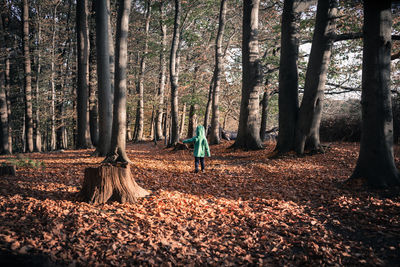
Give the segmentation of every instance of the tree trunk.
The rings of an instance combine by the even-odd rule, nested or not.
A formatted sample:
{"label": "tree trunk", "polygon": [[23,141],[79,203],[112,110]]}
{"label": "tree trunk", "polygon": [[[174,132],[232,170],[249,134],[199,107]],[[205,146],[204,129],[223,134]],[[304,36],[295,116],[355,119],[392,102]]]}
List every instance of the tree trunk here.
{"label": "tree trunk", "polygon": [[322,107],[324,92],[328,69],[330,61],[332,41],[332,36],[335,30],[335,19],[337,15],[337,0],[319,0],[318,3],[315,27],[312,45],[306,75],[304,93],[298,116],[295,138],[295,149],[298,154],[303,154],[307,138],[308,140],[309,149],[314,150],[321,150],[319,136],[319,129],[322,113]]}
{"label": "tree trunk", "polygon": [[163,130],[162,123],[164,104],[164,95],[166,79],[166,57],[165,53],[167,42],[167,26],[165,23],[165,7],[164,9],[165,2],[162,0],[160,4],[160,11],[161,17],[160,21],[161,37],[161,45],[162,45],[160,53],[160,68],[159,85],[157,98],[158,102],[158,107],[156,117],[156,126],[155,128],[156,132],[155,137],[158,141],[163,138]]}
{"label": "tree trunk", "polygon": [[175,0],[175,9],[174,30],[172,43],[170,57],[170,72],[171,94],[171,140],[169,145],[174,146],[179,142],[179,119],[178,112],[179,114],[178,99],[178,92],[179,88],[178,81],[178,71],[179,66],[178,57],[179,42],[180,36],[180,30],[181,5],[180,0]]}
{"label": "tree trunk", "polygon": [[243,3],[243,26],[242,49],[242,73],[243,73],[241,106],[240,111],[238,135],[233,147],[253,150],[262,148],[262,145],[260,137],[259,112],[259,88],[262,77],[259,58],[258,39],[258,18],[259,0],[245,0]]}
{"label": "tree trunk", "polygon": [[184,129],[185,127],[186,111],[186,103],[183,104],[183,105],[181,117],[180,127],[179,134],[180,137],[183,136]]}
{"label": "tree trunk", "polygon": [[110,44],[109,40],[113,38],[108,34],[110,33],[109,26],[109,14],[108,12],[109,0],[98,0],[95,4],[96,13],[95,17],[96,23],[96,38],[97,60],[98,99],[99,121],[99,142],[96,149],[100,157],[101,156],[106,156],[110,149],[111,142],[112,120],[112,97],[110,63]]}
{"label": "tree trunk", "polygon": [[362,75],[362,95],[361,99],[362,107],[362,132],[359,157],[354,171],[350,179],[364,179],[370,185],[374,187],[388,187],[400,185],[400,179],[399,172],[395,165],[393,153],[393,121],[390,86],[391,42],[392,17],[391,10],[391,1],[387,0],[378,1],[366,0],[364,3],[364,24],[363,28],[364,36]]}
{"label": "tree trunk", "polygon": [[6,79],[7,63],[7,48],[5,34],[5,28],[3,24],[3,20],[0,15],[0,32],[1,36],[0,43],[1,43],[0,48],[0,55],[5,58],[0,60],[0,139],[0,154],[10,154],[9,136],[8,127],[8,115],[7,98],[6,89],[7,83]]}
{"label": "tree trunk", "polygon": [[299,105],[298,96],[298,72],[297,63],[299,42],[297,37],[298,31],[297,18],[295,12],[295,6],[296,0],[285,0],[282,17],[281,32],[281,51],[279,73],[279,98],[278,102],[279,108],[279,132],[276,150],[279,153],[285,153],[294,149],[295,130],[298,114]]}
{"label": "tree trunk", "polygon": [[215,58],[214,83],[213,87],[212,108],[211,131],[210,136],[210,144],[220,144],[220,136],[219,113],[219,95],[223,64],[223,57],[222,44],[224,32],[226,18],[227,0],[221,0],[220,12],[219,17],[219,25],[216,39]]}
{"label": "tree trunk", "polygon": [[89,72],[89,43],[88,20],[88,11],[87,0],[77,0],[77,10],[76,8],[77,16],[77,33],[78,55],[78,69],[77,101],[77,142],[76,144],[77,148],[89,148],[90,146],[89,120],[88,105],[88,94]]}
{"label": "tree trunk", "polygon": [[10,154],[14,153],[13,152],[13,148],[12,144],[13,144],[12,134],[12,130],[10,121],[11,113],[11,103],[9,95],[10,91],[10,61],[8,57],[6,59],[6,66],[5,75],[6,87],[5,85],[6,92],[5,90],[7,103],[8,119],[8,141]]}
{"label": "tree trunk", "polygon": [[260,131],[260,135],[261,141],[265,141],[265,134],[267,126],[268,109],[269,93],[266,91],[264,91],[262,101],[262,111],[261,120]]}
{"label": "tree trunk", "polygon": [[[99,137],[98,106],[98,98],[96,94],[97,80],[98,77],[97,72],[97,48],[96,42],[97,36],[95,30],[96,25],[95,18],[95,6],[97,1],[93,1],[90,15],[89,31],[90,50],[89,55],[89,119],[90,139],[92,144],[97,148],[99,141]],[[107,21],[105,19],[105,24]]]}
{"label": "tree trunk", "polygon": [[129,164],[120,164],[114,165],[108,164],[104,164],[96,168],[86,168],[84,180],[82,188],[79,198],[83,201],[93,204],[101,204],[114,201],[122,203],[135,203],[137,199],[149,195],[149,192],[138,185],[132,176]]}
{"label": "tree trunk", "polygon": [[25,128],[26,152],[33,152],[33,128],[32,95],[32,90],[31,81],[32,77],[31,68],[31,63],[29,47],[29,7],[28,0],[23,0],[23,13],[22,17],[23,23],[23,43],[24,65],[25,76],[24,83],[25,110]]}
{"label": "tree trunk", "polygon": [[57,14],[57,8],[60,3],[60,1],[58,1],[55,5],[53,11],[52,37],[52,41],[51,62],[51,74],[50,78],[51,90],[51,140],[50,149],[55,151],[56,147],[56,103],[55,76],[56,72],[55,67],[55,39],[57,28],[57,18],[56,20]]}
{"label": "tree trunk", "polygon": [[137,113],[138,119],[137,133],[134,142],[138,142],[143,140],[144,124],[144,82],[146,66],[146,59],[148,51],[148,46],[149,30],[151,14],[151,0],[147,0],[146,3],[145,29],[144,48],[141,59],[140,64],[139,79],[138,92],[138,96],[139,96]]}
{"label": "tree trunk", "polygon": [[126,153],[126,111],[127,77],[126,73],[127,59],[127,41],[129,25],[129,17],[131,2],[130,0],[120,0],[117,21],[116,44],[116,55],[115,78],[113,117],[112,131],[111,146],[110,151],[104,161],[107,162],[130,162],[130,161]]}
{"label": "tree trunk", "polygon": [[211,112],[211,107],[213,91],[215,76],[215,70],[211,80],[209,88],[207,104],[206,105],[205,113],[204,117],[204,121],[203,125],[205,129],[205,134],[207,137],[208,133],[208,129],[210,124],[209,121],[209,116]]}
{"label": "tree trunk", "polygon": [[35,101],[36,107],[34,111],[35,112],[34,117],[35,117],[34,122],[34,137],[33,135],[34,143],[34,151],[37,152],[41,152],[42,150],[42,143],[40,127],[40,115],[39,117],[40,112],[39,99],[40,95],[39,90],[40,85],[41,65],[41,37],[40,8],[38,4],[37,10],[38,14],[37,13],[38,18],[37,25],[37,32],[36,37],[37,41],[37,63],[36,80],[35,97]]}

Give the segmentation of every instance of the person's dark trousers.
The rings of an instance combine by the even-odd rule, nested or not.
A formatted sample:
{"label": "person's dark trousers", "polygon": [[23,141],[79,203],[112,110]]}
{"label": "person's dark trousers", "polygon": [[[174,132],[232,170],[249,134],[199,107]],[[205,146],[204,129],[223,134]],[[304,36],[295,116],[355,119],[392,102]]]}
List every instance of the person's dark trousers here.
{"label": "person's dark trousers", "polygon": [[199,171],[198,166],[199,168],[199,161],[201,165],[201,170],[204,171],[204,157],[195,157],[195,172],[198,172]]}

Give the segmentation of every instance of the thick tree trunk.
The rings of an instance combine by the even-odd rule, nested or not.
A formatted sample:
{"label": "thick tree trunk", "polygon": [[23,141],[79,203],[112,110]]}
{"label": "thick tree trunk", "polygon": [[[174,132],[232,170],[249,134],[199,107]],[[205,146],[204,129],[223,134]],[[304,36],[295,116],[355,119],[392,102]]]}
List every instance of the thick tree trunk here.
{"label": "thick tree trunk", "polygon": [[180,33],[180,29],[181,5],[180,0],[175,0],[175,9],[174,30],[170,58],[170,72],[171,94],[171,119],[172,117],[171,126],[171,139],[169,145],[174,146],[179,142],[179,121],[178,92],[179,88],[178,81],[179,76],[177,71],[179,67],[178,56]]}
{"label": "thick tree trunk", "polygon": [[101,204],[114,201],[122,203],[135,203],[138,198],[144,197],[150,194],[149,192],[138,185],[132,176],[129,164],[120,164],[114,165],[108,164],[104,164],[96,168],[85,168],[85,175],[83,185],[79,197],[83,201],[93,204]]}
{"label": "thick tree trunk", "polygon": [[393,120],[391,100],[390,81],[391,33],[392,25],[391,0],[374,1],[370,0],[364,0],[364,24],[363,29],[364,35],[362,85],[362,132],[359,157],[354,171],[350,179],[355,179],[359,178],[364,179],[370,185],[376,187],[387,187],[400,185],[400,179],[399,172],[395,165],[393,153]]}
{"label": "thick tree trunk", "polygon": [[263,96],[261,103],[262,114],[261,116],[260,135],[261,141],[265,141],[265,134],[267,126],[268,109],[269,93],[266,91],[264,91]]}
{"label": "thick tree trunk", "polygon": [[114,99],[113,116],[112,133],[110,153],[109,152],[104,162],[130,162],[130,161],[126,153],[126,111],[127,77],[126,73],[127,61],[127,43],[129,24],[129,18],[131,2],[130,0],[120,0],[117,21],[116,44],[116,55]]}
{"label": "thick tree trunk", "polygon": [[158,102],[158,107],[156,117],[156,131],[155,138],[158,140],[164,138],[163,133],[163,129],[162,122],[164,106],[164,95],[166,80],[166,57],[165,53],[167,42],[167,26],[165,23],[165,10],[164,5],[165,5],[164,1],[161,1],[160,6],[160,11],[161,17],[160,21],[161,37],[161,45],[162,45],[160,53],[160,68],[159,85],[157,98]]}
{"label": "thick tree trunk", "polygon": [[279,153],[285,153],[294,149],[295,130],[298,114],[299,105],[298,94],[298,70],[297,65],[299,40],[297,39],[298,31],[297,18],[295,12],[295,6],[296,0],[285,0],[282,17],[281,32],[281,50],[279,74],[279,98],[278,102],[279,106],[279,132],[276,150]]}
{"label": "thick tree trunk", "polygon": [[233,147],[253,150],[262,148],[262,145],[260,137],[259,112],[259,88],[262,77],[259,58],[258,39],[258,18],[259,0],[245,0],[243,3],[243,26],[242,49],[242,70],[243,74],[241,106],[240,110],[238,135]]}
{"label": "thick tree trunk", "polygon": [[307,141],[310,150],[322,150],[319,138],[319,129],[322,113],[322,107],[324,91],[331,54],[332,38],[335,28],[335,20],[337,12],[337,0],[319,0],[318,3],[315,28],[311,50],[306,75],[304,93],[298,116],[295,138],[295,149],[297,153],[304,154],[305,145]]}
{"label": "thick tree trunk", "polygon": [[78,76],[77,97],[77,142],[76,144],[77,148],[89,148],[90,146],[89,120],[88,105],[88,95],[89,73],[89,42],[88,19],[88,11],[87,0],[77,0],[77,20],[76,18],[77,26],[77,33],[78,55],[78,71],[77,78]]}
{"label": "thick tree trunk", "polygon": [[97,77],[99,117],[99,141],[96,150],[99,156],[106,156],[110,149],[111,142],[112,120],[112,98],[110,64],[110,44],[109,40],[111,39],[109,28],[109,12],[108,8],[109,4],[109,0],[98,0],[95,4],[96,13],[95,17],[96,25],[96,38],[97,60]]}
{"label": "thick tree trunk", "polygon": [[25,77],[24,81],[25,113],[25,128],[26,152],[33,152],[33,123],[32,100],[32,82],[31,63],[29,47],[29,7],[28,0],[23,0],[23,13],[22,17],[23,23],[23,43],[24,65]]}
{"label": "thick tree trunk", "polygon": [[9,150],[12,155],[13,149],[13,145],[12,147],[13,142],[12,135],[12,130],[10,121],[11,113],[11,103],[9,95],[10,91],[10,61],[8,57],[6,59],[6,69],[5,74],[6,88],[5,86],[6,92],[5,90],[7,103],[8,119],[8,138]]}

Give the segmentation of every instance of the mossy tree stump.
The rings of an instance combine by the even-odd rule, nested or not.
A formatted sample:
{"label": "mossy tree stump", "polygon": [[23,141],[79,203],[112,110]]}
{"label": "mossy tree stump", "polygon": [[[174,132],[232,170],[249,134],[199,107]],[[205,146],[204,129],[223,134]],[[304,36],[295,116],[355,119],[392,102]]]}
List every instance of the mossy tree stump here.
{"label": "mossy tree stump", "polygon": [[139,186],[131,174],[129,163],[118,163],[116,164],[103,164],[96,168],[85,168],[83,187],[79,194],[80,200],[94,204],[100,204],[115,201],[122,203],[134,203],[138,198],[145,197],[151,193]]}

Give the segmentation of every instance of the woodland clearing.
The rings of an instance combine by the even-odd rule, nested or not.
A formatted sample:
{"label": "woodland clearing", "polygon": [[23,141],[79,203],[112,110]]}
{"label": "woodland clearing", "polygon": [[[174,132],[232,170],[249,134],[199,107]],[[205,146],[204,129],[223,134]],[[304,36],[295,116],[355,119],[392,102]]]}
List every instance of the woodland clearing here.
{"label": "woodland clearing", "polygon": [[[132,163],[132,174],[141,186],[152,191],[151,196],[138,200],[137,204],[118,204],[92,205],[74,200],[82,184],[84,168],[97,166],[104,158],[90,156],[93,150],[75,150],[60,152],[23,154],[34,162],[43,162],[45,167],[36,169],[25,167],[18,168],[16,177],[6,176],[0,178],[0,262],[25,266],[101,265],[105,266],[154,265],[172,266],[177,265],[249,265],[270,266],[375,265],[400,266],[400,197],[396,190],[374,191],[355,185],[343,185],[344,181],[352,174],[357,158],[359,145],[355,143],[332,143],[325,153],[299,157],[292,155],[274,159],[269,157],[273,154],[274,143],[266,143],[266,150],[248,151],[226,149],[233,143],[227,142],[211,147],[212,158],[206,158],[206,172],[193,174],[194,163],[191,151],[173,151],[150,142],[127,145],[127,151]],[[396,165],[400,165],[400,148],[395,147]],[[7,161],[7,156],[1,156],[1,162]]]}

